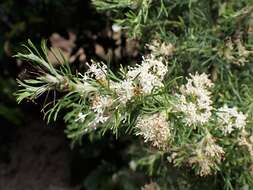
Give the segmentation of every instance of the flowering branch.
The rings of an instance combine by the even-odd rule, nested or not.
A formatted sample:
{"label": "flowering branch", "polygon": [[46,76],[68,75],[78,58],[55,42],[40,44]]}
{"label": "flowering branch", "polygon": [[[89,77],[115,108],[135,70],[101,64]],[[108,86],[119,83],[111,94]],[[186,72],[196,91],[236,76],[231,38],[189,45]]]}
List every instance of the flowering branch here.
{"label": "flowering branch", "polygon": [[[28,53],[19,53],[16,57],[31,62],[33,66],[39,70],[39,74],[32,79],[19,81],[20,89],[17,93],[18,103],[26,98],[34,100],[47,91],[57,91],[65,94],[57,100],[47,112],[46,116],[55,120],[60,110],[65,109],[70,110],[64,117],[67,124],[67,136],[75,141],[81,140],[82,135],[110,131],[118,135],[118,130],[127,131],[130,127],[132,135],[142,137],[147,144],[168,157],[168,161],[179,167],[187,166],[192,168],[198,175],[203,176],[212,175],[222,171],[225,166],[229,165],[233,168],[233,163],[237,161],[229,157],[235,146],[237,150],[236,155],[249,158],[243,163],[247,165],[253,164],[251,143],[253,138],[248,123],[247,115],[238,111],[237,107],[217,106],[213,100],[212,89],[215,85],[205,73],[199,74],[190,74],[186,81],[179,85],[171,84],[168,90],[168,84],[174,80],[166,77],[170,68],[165,59],[167,55],[160,54],[145,56],[140,65],[133,66],[114,74],[109,70],[105,64],[93,62],[87,65],[87,70],[84,74],[73,75],[67,65],[61,65],[59,69],[54,68],[34,47],[29,41]],[[45,45],[43,45],[43,55],[47,55]],[[247,175],[252,177],[249,171],[245,171]]]}

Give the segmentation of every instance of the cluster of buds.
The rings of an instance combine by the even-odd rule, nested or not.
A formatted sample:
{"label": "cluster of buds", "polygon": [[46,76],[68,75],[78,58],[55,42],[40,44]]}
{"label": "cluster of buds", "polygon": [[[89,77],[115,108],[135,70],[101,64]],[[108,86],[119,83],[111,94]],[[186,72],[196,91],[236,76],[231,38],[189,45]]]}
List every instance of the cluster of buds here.
{"label": "cluster of buds", "polygon": [[232,41],[230,37],[226,42],[225,44],[225,48],[224,48],[218,52],[221,57],[225,57],[225,59],[234,64],[239,65],[243,65],[248,62],[249,62],[249,57],[253,52],[247,49],[246,48],[243,44],[240,38],[235,39],[237,40]]}
{"label": "cluster of buds", "polygon": [[143,116],[139,118],[136,125],[137,130],[137,135],[141,135],[144,139],[145,142],[150,142],[152,146],[153,146],[159,149],[164,150],[168,149],[168,143],[171,136],[170,127],[168,122],[165,116],[165,114],[161,113],[157,113],[150,116],[148,115]]}
{"label": "cluster of buds", "polygon": [[216,144],[214,138],[209,134],[207,134],[198,144],[197,142],[196,148],[193,152],[193,156],[191,156],[188,160],[189,165],[195,165],[197,169],[197,174],[199,174],[201,176],[206,176],[212,174],[213,171],[216,171],[217,165],[221,162],[223,157],[225,153],[223,149],[223,148]]}

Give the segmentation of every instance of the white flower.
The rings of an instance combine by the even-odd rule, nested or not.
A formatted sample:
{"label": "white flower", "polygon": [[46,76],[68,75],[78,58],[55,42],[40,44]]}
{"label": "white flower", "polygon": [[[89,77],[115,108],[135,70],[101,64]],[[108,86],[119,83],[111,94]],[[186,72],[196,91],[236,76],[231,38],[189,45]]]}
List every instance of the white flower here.
{"label": "white flower", "polygon": [[92,98],[92,102],[91,109],[95,114],[95,119],[93,121],[92,126],[96,126],[97,124],[106,122],[109,118],[108,113],[105,112],[107,111],[106,109],[110,107],[113,103],[113,100],[108,96],[104,96],[96,95]]}
{"label": "white flower", "polygon": [[92,101],[92,105],[91,109],[95,112],[98,113],[102,113],[104,109],[111,106],[112,105],[112,101],[111,97],[107,96],[95,96],[93,100]]}
{"label": "white flower", "polygon": [[118,98],[120,102],[122,102],[124,104],[128,102],[134,95],[134,89],[135,89],[133,81],[129,80],[125,80],[121,82],[112,82],[111,84],[111,88],[114,89],[119,98]]}
{"label": "white flower", "polygon": [[142,88],[142,92],[145,94],[150,94],[152,91],[154,87],[160,87],[164,85],[159,81],[155,75],[148,73],[147,72],[144,76],[143,72],[140,76],[140,84]]}
{"label": "white flower", "polygon": [[240,132],[240,135],[238,139],[238,143],[241,147],[242,146],[246,147],[251,157],[252,156],[253,158],[253,135],[248,132],[244,129]]}
{"label": "white flower", "polygon": [[104,63],[103,65],[102,63],[100,68],[97,63],[93,62],[90,64],[86,63],[86,64],[89,68],[87,72],[86,71],[86,75],[90,75],[91,77],[95,77],[96,80],[106,80],[107,68],[107,67]]}
{"label": "white flower", "polygon": [[139,135],[143,136],[145,142],[150,142],[153,146],[163,150],[166,150],[168,147],[168,141],[171,135],[168,122],[167,122],[166,118],[163,114],[159,113],[157,113],[150,116],[148,116],[146,115],[139,118],[137,123],[136,127],[139,131],[138,130],[137,135]]}
{"label": "white flower", "polygon": [[195,88],[203,89],[212,87],[213,85],[212,81],[207,77],[209,76],[204,73],[203,72],[200,76],[197,72],[195,75],[190,74],[190,77],[192,77],[187,79],[188,81],[188,85],[191,85],[197,87]]}
{"label": "white flower", "polygon": [[218,119],[219,127],[225,135],[229,134],[235,130],[235,129],[239,129],[240,130],[244,128],[246,124],[246,117],[242,112],[238,112],[237,108],[236,107],[230,108],[226,105],[222,106],[224,107],[219,108],[217,113]]}
{"label": "white flower", "polygon": [[180,90],[181,94],[178,94],[179,104],[177,108],[176,109],[181,112],[183,112],[185,116],[184,120],[186,124],[190,126],[193,125],[200,124],[204,124],[208,122],[212,114],[211,112],[213,108],[211,105],[212,103],[210,96],[209,88],[213,86],[213,83],[209,80],[207,75],[204,73],[200,75],[197,72],[195,75],[190,75],[190,77],[192,77],[187,79],[187,84],[181,86]]}
{"label": "white flower", "polygon": [[100,123],[104,123],[110,118],[108,116],[104,116],[104,115],[98,113],[97,115],[96,113],[96,116],[94,120],[93,125],[93,126],[97,127],[95,126]]}
{"label": "white flower", "polygon": [[158,55],[171,56],[173,53],[175,49],[175,47],[170,43],[166,44],[165,42],[162,43],[156,40],[154,40],[150,43],[152,44],[148,44],[146,45],[152,52],[152,54]]}
{"label": "white flower", "polygon": [[166,73],[167,73],[167,66],[162,63],[162,58],[155,58],[155,56],[151,55],[151,56],[147,58],[143,58],[142,64],[135,67],[129,67],[129,71],[127,73],[127,79],[136,82],[140,88],[140,91],[145,94],[150,94],[154,88],[160,87],[164,86],[162,82]]}

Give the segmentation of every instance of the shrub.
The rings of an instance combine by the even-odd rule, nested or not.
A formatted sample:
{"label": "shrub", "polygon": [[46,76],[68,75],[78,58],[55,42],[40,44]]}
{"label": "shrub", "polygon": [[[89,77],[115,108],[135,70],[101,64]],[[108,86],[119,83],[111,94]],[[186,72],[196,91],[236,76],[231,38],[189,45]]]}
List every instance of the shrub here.
{"label": "shrub", "polygon": [[[253,38],[252,21],[253,8],[250,4],[250,0],[238,1],[234,0],[228,1],[213,0],[203,1],[175,0],[171,1],[163,0],[159,1],[145,0],[134,1],[130,0],[118,1],[114,0],[108,1],[94,0],[93,4],[101,11],[109,12],[119,28],[123,30],[129,38],[137,39],[140,44],[140,51],[147,50],[139,64],[122,67],[116,72],[111,71],[108,64],[94,61],[86,64],[87,72],[74,74],[62,55],[54,54],[61,63],[58,68],[53,67],[47,59],[48,51],[44,41],[39,51],[29,40],[26,53],[17,53],[17,58],[29,61],[38,72],[30,79],[18,81],[21,88],[17,93],[17,98],[19,102],[26,98],[33,101],[43,94],[53,91],[59,91],[61,96],[43,107],[48,121],[57,119],[60,110],[67,110],[64,119],[67,125],[66,134],[74,143],[80,141],[84,134],[95,135],[102,135],[110,131],[118,138],[123,138],[126,132],[132,136],[132,142],[137,152],[132,152],[131,170],[141,169],[146,172],[157,181],[145,185],[142,189],[171,189],[174,183],[178,189],[220,188],[225,189],[250,189],[253,184],[253,161],[252,110],[253,91],[252,80],[252,42]],[[192,180],[197,178],[199,186],[188,181],[188,185],[184,185],[184,175],[188,175]],[[174,179],[171,171],[174,167],[179,168],[183,174],[175,174]],[[204,186],[201,182],[204,177],[211,185]]]}

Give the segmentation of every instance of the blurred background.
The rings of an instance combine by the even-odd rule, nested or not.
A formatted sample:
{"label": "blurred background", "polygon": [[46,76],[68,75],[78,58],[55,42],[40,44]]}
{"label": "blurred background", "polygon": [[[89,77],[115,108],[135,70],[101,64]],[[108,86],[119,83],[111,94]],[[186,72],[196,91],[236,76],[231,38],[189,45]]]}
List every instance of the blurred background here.
{"label": "blurred background", "polygon": [[[36,103],[26,102],[17,105],[14,94],[17,88],[16,78],[24,79],[28,76],[29,65],[13,58],[18,51],[22,51],[22,44],[26,43],[28,39],[38,45],[42,39],[47,39],[48,45],[54,48],[60,48],[69,62],[76,71],[82,71],[84,63],[92,58],[110,63],[113,67],[117,67],[119,61],[123,64],[139,56],[137,52],[138,46],[137,41],[127,40],[121,32],[118,26],[112,25],[109,14],[98,13],[88,0],[57,0],[53,1],[47,0],[0,0],[0,7],[0,130],[0,189],[7,190],[42,190],[109,189],[122,189],[121,178],[115,179],[119,176],[124,176],[124,185],[127,185],[127,176],[123,173],[128,158],[122,153],[127,143],[127,138],[119,142],[113,137],[109,136],[91,143],[85,137],[83,144],[72,149],[70,147],[70,143],[66,138],[64,132],[65,125],[61,119],[56,123],[46,124],[43,120],[43,115],[40,111],[43,99],[39,99]],[[112,180],[111,174],[120,169],[121,173]],[[52,62],[58,64],[56,60],[48,55]]]}

